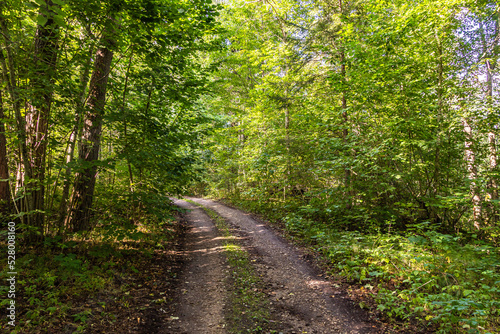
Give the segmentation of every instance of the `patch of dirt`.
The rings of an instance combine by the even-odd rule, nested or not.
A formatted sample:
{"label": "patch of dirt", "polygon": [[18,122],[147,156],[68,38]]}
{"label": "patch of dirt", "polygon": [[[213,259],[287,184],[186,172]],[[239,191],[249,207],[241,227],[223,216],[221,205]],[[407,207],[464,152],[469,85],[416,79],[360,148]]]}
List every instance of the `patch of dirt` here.
{"label": "patch of dirt", "polygon": [[[149,258],[135,253],[124,259],[124,263],[133,263],[136,271],[125,268],[121,274],[115,276],[115,281],[110,289],[86,301],[86,309],[92,310],[92,314],[103,313],[88,328],[88,333],[181,334],[226,334],[225,312],[230,312],[230,294],[234,289],[222,245],[222,239],[212,221],[202,208],[182,200],[174,200],[174,204],[188,211],[179,218],[180,223],[175,241],[168,245],[165,251],[157,251]],[[296,333],[361,334],[404,333],[386,326],[375,320],[376,315],[360,308],[358,304],[363,297],[353,299],[341,281],[333,281],[325,275],[314,255],[292,245],[262,221],[250,214],[211,200],[196,198],[189,199],[215,211],[231,225],[231,233],[247,251],[256,274],[262,279],[257,289],[264,294],[264,301],[271,313],[270,324],[273,333],[291,334]],[[72,333],[76,328],[70,325],[63,333]]]}
{"label": "patch of dirt", "polygon": [[370,320],[367,312],[354,305],[345,292],[341,292],[333,286],[331,282],[319,275],[318,271],[303,259],[303,255],[282,238],[278,236],[261,222],[255,220],[249,214],[211,200],[195,198],[190,199],[213,210],[230,223],[239,235],[243,236],[257,271],[265,283],[265,289],[273,315],[283,325],[287,324],[285,333],[384,333],[379,324]]}
{"label": "patch of dirt", "polygon": [[[420,334],[426,334],[435,333],[436,329],[435,324],[429,323],[423,323],[415,319],[406,319],[399,322],[390,319],[382,312],[377,309],[377,304],[375,299],[378,289],[375,287],[371,290],[362,285],[357,282],[351,281],[339,275],[325,274],[334,272],[335,270],[332,263],[321,257],[318,257],[314,250],[303,240],[294,236],[286,231],[284,222],[279,221],[272,224],[266,223],[264,216],[253,213],[246,213],[258,223],[264,225],[282,240],[286,243],[292,243],[294,247],[302,259],[309,264],[311,269],[315,275],[322,277],[329,281],[333,292],[332,297],[347,303],[347,306],[355,309],[360,309],[359,305],[364,305],[363,310],[370,318],[366,321],[373,322],[379,333]],[[228,201],[221,200],[217,202],[235,210],[240,210]]]}

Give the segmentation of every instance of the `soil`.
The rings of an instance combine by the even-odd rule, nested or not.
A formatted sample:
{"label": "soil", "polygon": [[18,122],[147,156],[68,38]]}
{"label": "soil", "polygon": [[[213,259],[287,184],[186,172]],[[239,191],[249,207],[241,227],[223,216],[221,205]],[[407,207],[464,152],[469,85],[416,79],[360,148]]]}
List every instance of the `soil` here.
{"label": "soil", "polygon": [[[178,333],[173,331],[172,317],[177,310],[179,285],[179,274],[185,266],[184,251],[184,243],[186,227],[179,216],[179,223],[176,228],[174,241],[165,244],[163,249],[159,249],[149,256],[137,252],[133,252],[116,261],[123,263],[123,270],[114,275],[114,280],[107,290],[102,291],[88,299],[82,296],[85,300],[84,309],[91,310],[92,314],[101,315],[91,319],[86,333],[99,334],[120,334],[131,333],[135,334]],[[65,328],[58,331],[41,331],[41,333],[73,333],[77,330],[74,324],[68,323]],[[134,264],[135,270],[130,270],[130,263]]]}
{"label": "soil", "polygon": [[180,294],[178,308],[172,328],[174,333],[201,333],[214,334],[225,333],[224,315],[223,311],[226,298],[227,267],[220,238],[214,225],[209,217],[202,209],[190,203],[180,200],[174,200],[174,204],[182,208],[191,210],[185,214],[185,218],[191,227],[186,236],[185,251],[184,250],[186,265],[184,271],[181,276],[179,290]]}

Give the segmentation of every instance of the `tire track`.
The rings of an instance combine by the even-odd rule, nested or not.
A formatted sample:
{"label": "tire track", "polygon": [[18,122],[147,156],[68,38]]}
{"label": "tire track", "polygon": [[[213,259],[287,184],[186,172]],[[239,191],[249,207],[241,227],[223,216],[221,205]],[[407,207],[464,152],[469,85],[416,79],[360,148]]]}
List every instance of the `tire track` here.
{"label": "tire track", "polygon": [[185,333],[193,333],[222,334],[226,333],[224,321],[224,308],[227,297],[227,290],[225,284],[227,277],[226,261],[220,239],[216,229],[209,216],[200,208],[190,203],[174,198],[174,204],[182,208],[190,210],[184,215],[191,227],[186,236],[186,248],[185,253],[187,264],[180,278],[180,293],[178,311],[170,324],[171,332],[176,334]]}

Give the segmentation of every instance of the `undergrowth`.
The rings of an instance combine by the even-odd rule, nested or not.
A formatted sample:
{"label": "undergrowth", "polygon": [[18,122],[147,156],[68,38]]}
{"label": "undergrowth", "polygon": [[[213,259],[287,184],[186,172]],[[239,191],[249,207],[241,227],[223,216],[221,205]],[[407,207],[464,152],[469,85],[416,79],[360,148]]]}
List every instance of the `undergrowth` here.
{"label": "undergrowth", "polygon": [[434,327],[437,333],[500,333],[500,248],[479,239],[473,234],[450,235],[438,232],[438,226],[425,222],[413,225],[405,231],[371,233],[341,229],[332,224],[307,219],[300,209],[288,210],[278,204],[259,204],[255,201],[248,202],[241,200],[232,202],[249,210],[263,214],[270,219],[280,223],[290,234],[306,243],[331,264],[332,275],[340,275],[355,283],[360,284],[374,296],[378,308],[390,321],[406,323],[415,319],[425,327]]}
{"label": "undergrowth", "polygon": [[[1,324],[2,332],[17,333],[55,333],[60,332],[81,333],[89,331],[89,322],[113,322],[117,317],[108,311],[106,303],[96,296],[104,294],[124,295],[124,303],[126,298],[124,291],[110,291],[127,287],[118,283],[121,277],[137,273],[135,259],[150,257],[155,250],[164,249],[164,244],[173,238],[173,227],[174,221],[168,199],[164,198],[157,206],[156,211],[161,207],[162,215],[154,214],[134,201],[114,202],[110,200],[105,207],[98,208],[102,213],[97,216],[94,230],[89,233],[46,236],[42,244],[34,246],[23,242],[23,234],[18,234],[16,266],[18,272],[16,287],[16,326],[12,328],[3,320]],[[4,255],[0,260],[0,278],[3,282],[8,276],[7,259]],[[3,297],[0,303],[0,316],[6,320],[5,310],[9,299]],[[7,254],[7,247],[3,235],[0,242],[0,253]],[[1,284],[0,291],[4,297],[7,292],[7,285]]]}

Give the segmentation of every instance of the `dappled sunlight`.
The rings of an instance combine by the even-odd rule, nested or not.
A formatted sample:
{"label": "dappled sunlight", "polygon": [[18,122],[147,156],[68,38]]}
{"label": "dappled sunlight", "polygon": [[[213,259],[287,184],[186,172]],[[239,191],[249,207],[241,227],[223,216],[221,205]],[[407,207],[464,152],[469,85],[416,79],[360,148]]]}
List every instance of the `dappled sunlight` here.
{"label": "dappled sunlight", "polygon": [[211,239],[214,240],[244,240],[244,238],[231,235],[232,236],[221,236]]}
{"label": "dappled sunlight", "polygon": [[193,250],[185,251],[186,254],[193,254],[202,253],[206,255],[209,255],[217,253],[222,253],[227,252],[227,249],[223,246],[216,246],[216,247],[197,249]]}
{"label": "dappled sunlight", "polygon": [[308,280],[306,283],[307,286],[314,289],[325,288],[330,286],[330,284],[328,281],[322,280],[312,279],[314,280]]}

